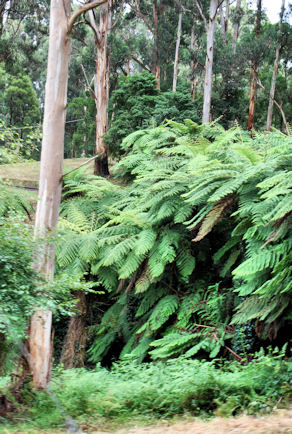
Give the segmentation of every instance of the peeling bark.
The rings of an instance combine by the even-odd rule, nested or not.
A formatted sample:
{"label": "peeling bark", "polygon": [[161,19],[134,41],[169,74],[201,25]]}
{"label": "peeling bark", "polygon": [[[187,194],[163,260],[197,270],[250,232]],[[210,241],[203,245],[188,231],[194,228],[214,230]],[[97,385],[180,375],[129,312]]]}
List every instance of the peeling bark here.
{"label": "peeling bark", "polygon": [[96,155],[101,155],[101,158],[96,158],[95,163],[94,174],[104,176],[109,176],[107,147],[102,138],[107,131],[108,125],[108,118],[109,84],[109,55],[107,43],[111,25],[111,1],[108,1],[105,5],[101,6],[99,16],[99,26],[96,25],[94,15],[92,11],[90,13],[92,27],[95,33],[96,49],[96,66],[94,82],[94,89],[96,109],[96,140],[95,151]]}

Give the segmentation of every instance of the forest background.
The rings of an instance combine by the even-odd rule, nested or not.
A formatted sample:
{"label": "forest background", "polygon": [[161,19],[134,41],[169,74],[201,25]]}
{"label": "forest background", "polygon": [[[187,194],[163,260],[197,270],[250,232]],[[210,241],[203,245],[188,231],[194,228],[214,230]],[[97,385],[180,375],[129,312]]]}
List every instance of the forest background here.
{"label": "forest background", "polygon": [[[56,244],[55,279],[48,284],[30,268],[36,249],[42,249],[41,243],[31,242],[31,224],[22,220],[24,215],[33,216],[31,199],[5,183],[1,185],[1,305],[0,318],[1,370],[6,375],[24,355],[27,320],[36,307],[53,311],[55,362],[67,368],[86,366],[91,369],[99,362],[108,368],[117,360],[145,362],[176,357],[248,361],[262,346],[287,344],[281,356],[287,355],[291,320],[291,168],[291,24],[291,6],[279,1],[279,21],[271,25],[259,0],[253,11],[245,1],[155,1],[111,1],[81,15],[73,30],[64,154],[66,158],[95,157],[94,176],[88,175],[88,168],[64,176],[63,199],[56,239],[48,242]],[[0,1],[0,145],[0,165],[22,163],[40,160],[41,126],[44,108],[45,68],[48,47],[49,5],[47,1]],[[221,397],[211,395],[208,411],[213,411]],[[260,379],[256,392],[270,393],[272,386],[264,390]],[[250,405],[241,396],[238,410]],[[284,370],[281,386],[289,388]],[[195,408],[204,406],[198,397]],[[186,402],[178,411],[189,408]]]}

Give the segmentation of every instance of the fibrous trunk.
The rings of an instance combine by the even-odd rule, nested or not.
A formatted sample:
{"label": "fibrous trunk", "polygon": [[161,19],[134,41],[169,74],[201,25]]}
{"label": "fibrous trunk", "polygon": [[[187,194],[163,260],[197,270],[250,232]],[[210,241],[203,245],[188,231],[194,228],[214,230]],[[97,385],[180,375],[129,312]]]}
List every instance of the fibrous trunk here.
{"label": "fibrous trunk", "polygon": [[[65,124],[68,69],[71,46],[67,33],[67,22],[70,15],[70,0],[65,0],[61,2],[57,0],[51,0],[50,19],[50,27],[48,65],[45,95],[45,104],[40,174],[39,193],[35,223],[35,238],[39,240],[39,252],[34,264],[34,269],[42,275],[47,280],[53,279],[54,273],[54,258],[55,254],[54,243],[49,238],[54,235],[58,217],[62,185],[61,180],[62,172],[64,141],[64,130]],[[30,328],[29,348],[32,362],[30,367],[33,377],[33,383],[36,388],[43,389],[47,386],[50,374],[52,354],[51,347],[51,332],[52,312],[39,309],[32,316]]]}
{"label": "fibrous trunk", "polygon": [[70,319],[67,333],[65,339],[60,360],[60,363],[62,363],[66,369],[75,368],[84,366],[85,348],[87,338],[86,325],[86,319],[87,309],[86,296],[84,292],[80,291],[77,293],[78,301],[76,307],[78,313]]}

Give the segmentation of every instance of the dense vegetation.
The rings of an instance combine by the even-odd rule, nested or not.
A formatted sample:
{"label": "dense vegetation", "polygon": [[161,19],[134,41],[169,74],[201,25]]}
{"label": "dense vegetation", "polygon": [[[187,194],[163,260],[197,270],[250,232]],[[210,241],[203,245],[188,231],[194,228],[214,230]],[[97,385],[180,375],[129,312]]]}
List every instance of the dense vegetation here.
{"label": "dense vegetation", "polygon": [[171,122],[167,125],[148,130],[141,130],[128,136],[122,145],[127,154],[115,167],[116,180],[115,184],[103,179],[88,179],[78,172],[66,180],[65,189],[68,199],[63,202],[60,225],[64,232],[57,251],[58,265],[69,273],[96,275],[99,282],[111,295],[112,304],[92,332],[94,338],[90,351],[90,361],[101,361],[108,353],[124,357],[130,354],[141,360],[148,354],[154,359],[175,356],[183,353],[190,357],[202,352],[215,357],[230,345],[239,353],[245,350],[245,330],[253,337],[249,343],[249,350],[256,344],[256,336],[262,340],[280,338],[285,342],[285,329],[289,327],[291,315],[291,271],[290,267],[291,229],[289,223],[291,216],[291,190],[289,186],[289,173],[291,161],[291,138],[280,133],[260,134],[253,140],[237,127],[227,131],[218,125],[199,126],[190,120],[182,124]]}
{"label": "dense vegetation", "polygon": [[[0,418],[7,418],[12,409],[40,429],[62,425],[68,414],[83,424],[90,413],[93,418],[127,420],[131,417],[167,417],[187,413],[203,416],[264,412],[288,403],[291,396],[290,330],[292,321],[291,248],[292,191],[291,84],[291,28],[288,9],[283,7],[279,22],[274,25],[269,22],[258,0],[256,12],[238,0],[234,6],[227,0],[220,6],[216,0],[184,3],[149,0],[118,2],[111,0],[102,6],[101,11],[84,14],[72,31],[73,45],[64,150],[67,157],[90,157],[96,153],[95,174],[90,176],[88,166],[71,170],[55,182],[62,191],[62,200],[56,233],[53,222],[42,239],[39,235],[46,225],[32,226],[35,217],[35,196],[12,187],[8,179],[0,182],[0,398]],[[40,159],[40,127],[44,106],[44,59],[47,53],[48,1],[9,2],[0,0],[0,165],[14,165]],[[53,377],[47,395],[32,389],[28,372],[32,373],[29,320],[37,308],[53,313],[54,342]],[[204,67],[206,45],[212,43],[214,54],[209,112],[205,108],[208,56]],[[210,41],[211,20],[209,13],[215,1],[218,25],[214,40]],[[51,272],[36,264],[43,256],[52,266]],[[273,129],[268,124],[267,111],[273,102]],[[100,61],[105,61],[104,76],[98,68]],[[276,92],[268,96],[277,79]]]}
{"label": "dense vegetation", "polygon": [[[99,428],[104,425],[113,428],[122,424],[150,423],[160,418],[169,418],[179,415],[200,416],[206,419],[215,414],[222,417],[236,415],[243,411],[249,414],[259,413],[266,414],[281,401],[283,405],[288,405],[291,388],[291,363],[282,360],[283,354],[276,353],[265,356],[261,353],[251,362],[245,366],[241,366],[234,362],[221,366],[212,362],[193,360],[187,360],[180,358],[163,362],[139,365],[131,363],[115,363],[110,371],[98,366],[92,371],[81,369],[56,372],[48,394],[42,393],[25,388],[22,395],[22,404],[18,404],[19,419],[23,420],[17,424],[17,431],[35,430],[37,431],[62,426],[65,422],[68,429],[76,429],[78,423],[85,432],[98,422]],[[7,429],[13,430],[16,426],[4,424]]]}

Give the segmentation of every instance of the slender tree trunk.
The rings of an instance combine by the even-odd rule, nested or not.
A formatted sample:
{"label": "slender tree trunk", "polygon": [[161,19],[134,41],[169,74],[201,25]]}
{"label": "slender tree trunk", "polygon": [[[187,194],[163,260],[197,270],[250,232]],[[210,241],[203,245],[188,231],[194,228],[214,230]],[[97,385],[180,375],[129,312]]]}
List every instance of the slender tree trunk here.
{"label": "slender tree trunk", "polygon": [[180,42],[181,38],[182,18],[182,9],[180,9],[179,14],[178,24],[177,31],[176,49],[175,52],[174,68],[173,79],[173,92],[176,92],[177,80],[178,71],[179,55]]}
{"label": "slender tree trunk", "polygon": [[195,70],[197,66],[198,62],[195,62],[194,58],[195,46],[195,26],[193,23],[191,34],[191,54],[192,58],[191,63],[191,97],[194,102],[195,98],[195,93],[196,89],[197,81],[195,78]]}
{"label": "slender tree trunk", "polygon": [[[40,249],[34,264],[34,269],[43,275],[46,280],[52,280],[54,275],[55,250],[54,243],[50,238],[54,235],[58,218],[62,184],[62,171],[64,148],[64,138],[67,97],[68,68],[71,49],[71,42],[70,35],[74,21],[81,13],[104,2],[104,0],[93,1],[88,4],[81,6],[71,15],[70,10],[70,0],[51,0],[50,13],[50,24],[49,47],[43,128],[43,133],[38,203],[35,222],[35,238],[39,240]],[[29,362],[35,388],[45,389],[50,378],[52,354],[51,327],[52,319],[52,312],[39,309],[32,316],[30,326],[29,349],[30,353]]]}
{"label": "slender tree trunk", "polygon": [[209,21],[207,27],[207,50],[205,66],[204,94],[203,114],[202,119],[203,123],[209,122],[210,118],[211,99],[212,91],[212,79],[213,57],[213,52],[214,38],[216,26],[216,21],[218,4],[218,0],[210,0],[210,12]]}
{"label": "slender tree trunk", "polygon": [[225,19],[223,9],[223,3],[221,3],[219,7],[220,22],[221,28],[222,39],[223,38],[225,45],[226,43],[226,38],[225,23]]}
{"label": "slender tree trunk", "polygon": [[[272,75],[270,92],[269,99],[269,103],[267,117],[266,130],[270,130],[271,129],[272,119],[273,110],[274,98],[275,94],[276,80],[278,69],[280,53],[280,42],[278,42],[274,64],[273,75]],[[281,33],[282,27],[282,22],[284,13],[285,5],[285,0],[282,0],[282,4],[281,9],[279,25],[279,38]]]}
{"label": "slender tree trunk", "polygon": [[232,45],[233,52],[235,55],[236,50],[236,46],[239,34],[239,27],[240,23],[239,18],[238,16],[241,5],[241,0],[237,0],[235,10],[236,20],[234,24],[233,34],[233,38]]}
{"label": "slender tree trunk", "polygon": [[254,108],[255,104],[256,86],[258,74],[256,67],[256,66],[252,68],[251,72],[251,76],[250,95],[249,114],[248,119],[248,130],[250,131],[253,129],[254,125]]}
{"label": "slender tree trunk", "polygon": [[152,71],[155,76],[157,80],[157,88],[161,89],[160,88],[160,57],[159,48],[158,33],[159,25],[158,12],[158,8],[157,1],[155,0],[153,2],[153,20],[154,24],[153,31],[154,46],[153,53],[153,62]]}
{"label": "slender tree trunk", "polygon": [[95,160],[95,165],[94,174],[103,176],[107,176],[109,174],[108,165],[108,157],[106,144],[104,143],[103,136],[107,132],[108,122],[108,116],[107,112],[108,108],[109,92],[109,56],[107,42],[109,32],[111,8],[110,2],[108,2],[100,8],[100,16],[97,43],[97,50],[96,69],[94,85],[95,92],[96,114],[96,142],[95,153],[98,155],[102,155],[102,157]]}
{"label": "slender tree trunk", "polygon": [[229,17],[230,7],[229,0],[224,0],[226,1],[225,14],[225,33],[227,33],[228,29],[229,21]]}
{"label": "slender tree trunk", "polygon": [[[258,64],[257,59],[254,59],[251,70],[251,75],[250,98],[249,110],[248,121],[248,130],[251,131],[254,127],[254,110],[255,104],[256,90],[258,74]],[[260,32],[261,24],[262,1],[263,0],[257,0],[257,13],[255,31],[255,37],[258,38]]]}

